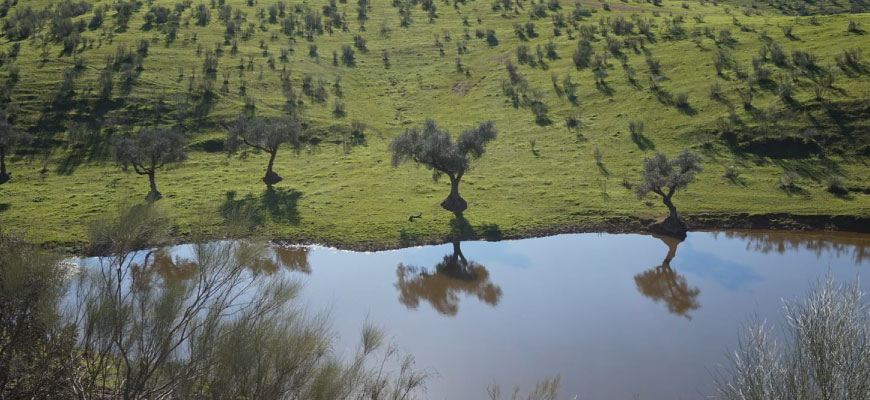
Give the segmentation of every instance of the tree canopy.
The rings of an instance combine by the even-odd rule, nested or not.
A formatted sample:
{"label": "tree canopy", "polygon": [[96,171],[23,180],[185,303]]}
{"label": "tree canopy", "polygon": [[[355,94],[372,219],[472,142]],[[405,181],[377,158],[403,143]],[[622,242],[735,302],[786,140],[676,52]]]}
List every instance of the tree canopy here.
{"label": "tree canopy", "polygon": [[266,173],[263,179],[264,183],[271,185],[279,182],[283,179],[272,170],[279,147],[285,143],[290,144],[296,152],[300,152],[302,143],[300,137],[302,130],[302,125],[298,120],[287,118],[271,118],[249,117],[242,115],[239,119],[230,125],[225,143],[226,149],[231,153],[237,152],[243,145],[266,152],[270,155]]}
{"label": "tree canopy", "polygon": [[389,148],[393,152],[391,162],[394,167],[406,162],[411,161],[425,166],[433,171],[433,180],[437,181],[444,173],[451,179],[451,194],[441,205],[446,209],[455,212],[462,212],[467,207],[467,203],[459,196],[458,185],[463,175],[469,170],[471,161],[480,157],[485,153],[485,145],[497,137],[497,132],[492,121],[481,122],[477,127],[462,132],[454,144],[448,131],[439,127],[434,120],[427,119],[421,127],[414,127],[407,130],[392,141]]}
{"label": "tree canopy", "polygon": [[670,218],[677,218],[676,209],[671,201],[672,196],[678,190],[683,189],[695,179],[695,174],[702,171],[700,157],[684,149],[677,157],[670,159],[663,153],[658,153],[653,157],[645,158],[642,180],[636,188],[636,194],[640,200],[651,192],[661,196],[670,213]]}
{"label": "tree canopy", "polygon": [[125,169],[132,166],[136,173],[140,175],[148,175],[151,189],[147,197],[149,201],[159,200],[162,196],[157,189],[154,176],[157,169],[162,168],[165,164],[184,161],[187,157],[184,147],[186,140],[179,130],[165,128],[146,128],[134,137],[124,136],[115,141],[115,156],[117,160]]}

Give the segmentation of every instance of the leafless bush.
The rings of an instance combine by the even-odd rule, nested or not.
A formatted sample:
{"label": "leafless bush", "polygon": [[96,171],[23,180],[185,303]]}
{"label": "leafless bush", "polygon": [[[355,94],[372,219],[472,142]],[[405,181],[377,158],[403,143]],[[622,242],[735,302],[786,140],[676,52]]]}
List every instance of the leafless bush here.
{"label": "leafless bush", "polygon": [[719,397],[724,400],[857,400],[870,398],[870,309],[866,298],[857,281],[849,285],[837,285],[829,275],[825,281],[812,289],[804,301],[790,301],[785,304],[787,323],[785,330],[786,339],[783,345],[778,345],[771,335],[771,329],[763,322],[753,322],[743,335],[728,367],[717,378]]}

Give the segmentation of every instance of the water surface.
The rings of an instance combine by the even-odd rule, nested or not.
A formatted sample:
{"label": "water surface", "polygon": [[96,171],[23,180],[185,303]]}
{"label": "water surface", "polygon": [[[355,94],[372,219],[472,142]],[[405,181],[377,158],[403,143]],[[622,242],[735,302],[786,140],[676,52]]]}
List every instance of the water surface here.
{"label": "water surface", "polygon": [[[811,285],[829,272],[839,282],[853,281],[870,266],[870,235],[826,233],[736,232],[692,232],[684,242],[646,235],[578,234],[499,242],[467,242],[370,253],[343,251],[322,247],[274,249],[274,263],[259,266],[266,272],[288,274],[305,282],[301,301],[312,310],[328,310],[338,337],[336,352],[350,354],[357,344],[359,328],[367,318],[384,328],[400,349],[416,355],[417,367],[436,373],[427,386],[429,399],[485,399],[487,386],[497,382],[507,391],[515,385],[531,388],[537,380],[561,374],[563,398],[590,400],[631,399],[700,399],[714,394],[711,374],[736,344],[738,332],[752,314],[775,323],[781,323],[782,299],[801,297]],[[185,270],[162,263],[166,273],[183,279]],[[178,255],[185,253],[182,246],[173,250]]]}

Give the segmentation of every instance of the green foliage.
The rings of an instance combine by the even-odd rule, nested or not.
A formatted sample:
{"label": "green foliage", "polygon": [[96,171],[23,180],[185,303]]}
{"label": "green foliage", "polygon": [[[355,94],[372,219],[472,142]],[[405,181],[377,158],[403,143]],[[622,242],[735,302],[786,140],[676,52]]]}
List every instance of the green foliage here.
{"label": "green foliage", "polygon": [[39,248],[8,232],[0,231],[0,311],[0,396],[6,398],[61,398],[71,394],[71,382],[66,379],[68,373],[74,370],[75,366],[70,357],[74,338],[73,331],[63,328],[58,312],[64,292],[66,268],[58,255]]}
{"label": "green foliage", "polygon": [[408,130],[394,139],[389,146],[393,154],[391,162],[394,167],[409,160],[423,165],[433,171],[433,180],[437,181],[441,174],[462,175],[469,169],[471,161],[482,156],[485,151],[485,146],[498,135],[491,121],[480,123],[476,129],[463,131],[454,144],[448,131],[440,128],[433,120],[427,118],[422,127],[415,127]]}
{"label": "green foliage", "polygon": [[643,199],[650,192],[660,195],[671,212],[671,216],[676,217],[676,210],[670,199],[677,190],[685,189],[695,178],[696,173],[702,172],[700,157],[688,151],[684,151],[670,161],[664,153],[658,153],[653,157],[645,159],[641,182],[635,187],[635,193],[639,199]]}
{"label": "green foliage", "polygon": [[148,200],[157,200],[161,198],[161,194],[157,190],[154,177],[157,170],[163,168],[166,164],[182,162],[187,159],[187,154],[184,150],[185,138],[178,130],[163,128],[145,128],[134,137],[125,136],[115,139],[115,157],[117,161],[125,170],[131,166],[138,175],[147,175],[150,181],[151,189],[148,196]]}

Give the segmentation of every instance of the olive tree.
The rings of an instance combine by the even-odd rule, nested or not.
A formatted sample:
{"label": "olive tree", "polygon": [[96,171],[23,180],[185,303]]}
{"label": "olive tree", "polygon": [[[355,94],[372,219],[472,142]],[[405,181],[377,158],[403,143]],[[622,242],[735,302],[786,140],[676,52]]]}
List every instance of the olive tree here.
{"label": "olive tree", "polygon": [[155,175],[156,171],[168,163],[174,163],[184,161],[187,157],[184,148],[186,141],[181,132],[177,130],[165,128],[146,128],[134,137],[122,137],[115,141],[115,157],[125,170],[131,166],[137,174],[149,176],[150,190],[146,198],[150,203],[163,197],[156,187]]}
{"label": "olive tree", "polygon": [[702,170],[700,157],[685,150],[675,158],[670,159],[663,153],[658,153],[653,157],[645,158],[642,180],[636,187],[636,194],[640,200],[651,192],[659,195],[669,211],[668,220],[679,221],[677,210],[672,201],[672,197],[677,190],[686,188],[688,184],[694,180],[696,174]]}
{"label": "olive tree", "polygon": [[242,145],[263,151],[270,155],[265,175],[262,179],[265,184],[270,186],[279,182],[283,179],[272,170],[279,147],[285,143],[289,144],[298,152],[301,148],[300,134],[302,130],[302,126],[296,119],[278,118],[271,119],[241,116],[237,121],[230,125],[225,143],[227,149],[231,154],[237,152]]}
{"label": "olive tree", "polygon": [[467,202],[459,195],[459,184],[464,174],[469,170],[471,161],[480,157],[484,154],[486,144],[497,137],[497,132],[492,121],[481,122],[478,127],[463,132],[454,143],[448,131],[439,127],[434,120],[427,119],[422,126],[409,129],[394,139],[390,145],[390,149],[393,153],[391,162],[394,167],[409,160],[425,166],[433,171],[433,180],[437,182],[442,175],[447,175],[451,183],[451,190],[449,196],[440,204],[444,209],[459,214],[467,208]]}
{"label": "olive tree", "polygon": [[16,145],[28,143],[32,139],[30,134],[17,130],[4,113],[0,115],[0,184],[8,182],[11,178],[7,171],[6,162],[6,155],[11,152]]}

